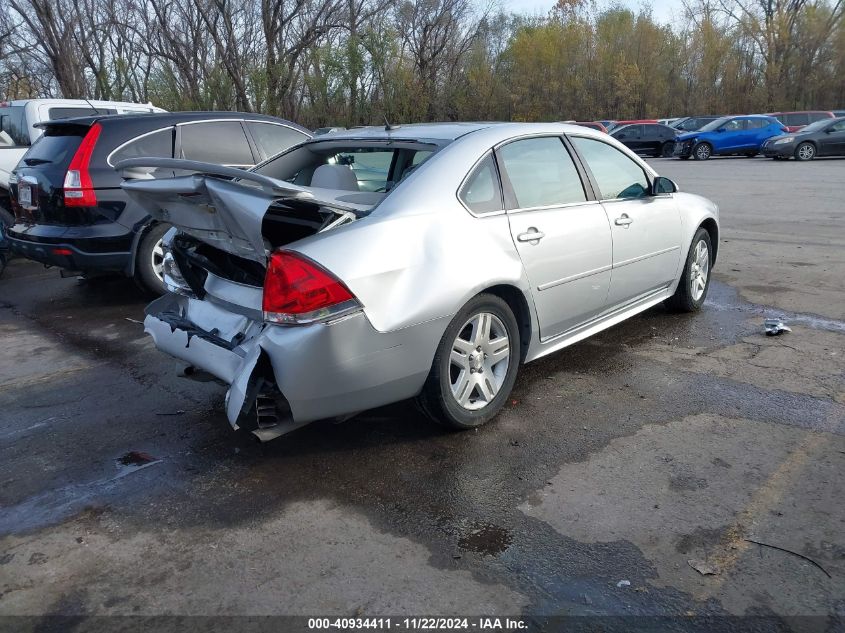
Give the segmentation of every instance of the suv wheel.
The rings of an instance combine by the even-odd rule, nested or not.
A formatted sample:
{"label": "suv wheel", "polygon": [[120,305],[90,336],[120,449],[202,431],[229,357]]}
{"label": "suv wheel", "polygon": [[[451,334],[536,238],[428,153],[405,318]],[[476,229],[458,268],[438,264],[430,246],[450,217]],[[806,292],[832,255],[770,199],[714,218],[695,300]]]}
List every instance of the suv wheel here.
{"label": "suv wheel", "polygon": [[164,235],[171,227],[167,224],[162,223],[153,225],[141,239],[136,252],[135,273],[135,280],[145,291],[157,295],[162,295],[167,291],[164,283],[162,266],[163,262],[163,256],[162,239]]}
{"label": "suv wheel", "polygon": [[705,142],[701,142],[696,145],[693,149],[692,153],[695,160],[704,161],[709,159],[712,155],[712,147],[709,143]]}
{"label": "suv wheel", "polygon": [[467,429],[479,426],[489,421],[501,410],[513,387],[520,362],[520,332],[515,316],[506,302],[493,294],[481,294],[470,301],[454,318],[446,330],[436,352],[429,376],[417,401],[424,413],[435,422],[457,429]]}

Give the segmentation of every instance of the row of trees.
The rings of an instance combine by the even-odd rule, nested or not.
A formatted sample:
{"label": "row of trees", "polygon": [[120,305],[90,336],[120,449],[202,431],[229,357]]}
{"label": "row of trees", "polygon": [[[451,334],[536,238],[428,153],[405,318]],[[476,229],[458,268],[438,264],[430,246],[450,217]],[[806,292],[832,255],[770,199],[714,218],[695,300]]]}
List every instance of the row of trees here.
{"label": "row of trees", "polygon": [[595,0],[560,0],[547,16],[520,15],[470,0],[0,0],[0,99],[53,96],[149,101],[167,109],[232,109],[277,114],[311,126],[375,123],[386,115],[393,121],[442,120],[546,120],[615,118],[845,106],[845,0],[684,0],[682,20],[671,26],[656,21],[647,6],[634,12],[619,5],[598,5]]}

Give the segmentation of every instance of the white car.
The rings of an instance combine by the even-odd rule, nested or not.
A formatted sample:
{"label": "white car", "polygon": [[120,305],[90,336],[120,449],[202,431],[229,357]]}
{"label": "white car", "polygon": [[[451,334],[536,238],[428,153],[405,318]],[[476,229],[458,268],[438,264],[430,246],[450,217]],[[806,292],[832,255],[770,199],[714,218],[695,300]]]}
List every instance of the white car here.
{"label": "white car", "polygon": [[165,112],[151,103],[143,104],[126,102],[71,99],[25,99],[0,102],[0,220],[2,220],[4,212],[10,214],[5,219],[11,223],[11,211],[8,204],[9,176],[32,143],[42,135],[43,130],[34,126],[37,122],[100,114],[116,114],[154,112]]}

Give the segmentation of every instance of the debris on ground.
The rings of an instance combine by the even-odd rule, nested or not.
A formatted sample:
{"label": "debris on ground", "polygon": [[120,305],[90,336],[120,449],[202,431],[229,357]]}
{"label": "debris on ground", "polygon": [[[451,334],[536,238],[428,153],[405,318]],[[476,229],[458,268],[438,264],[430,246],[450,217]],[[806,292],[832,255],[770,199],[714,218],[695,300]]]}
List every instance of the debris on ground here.
{"label": "debris on ground", "polygon": [[780,318],[766,318],[764,324],[765,332],[767,336],[776,336],[781,334],[784,332],[792,332],[791,328],[786,325]]}
{"label": "debris on ground", "polygon": [[126,317],[125,316],[125,320],[136,324],[144,325],[143,322],[132,318]]}
{"label": "debris on ground", "polygon": [[157,412],[156,415],[159,416],[179,416],[185,414],[185,411],[180,409],[174,412]]}
{"label": "debris on ground", "polygon": [[139,451],[129,451],[118,460],[121,465],[128,466],[139,466],[151,463],[159,460],[156,458],[145,452]]}
{"label": "debris on ground", "polygon": [[711,564],[706,561],[691,559],[687,561],[690,567],[691,567],[702,575],[717,575],[721,573],[720,569],[715,565]]}
{"label": "debris on ground", "polygon": [[616,583],[617,588],[627,587],[631,586],[631,582],[628,580],[621,580]]}
{"label": "debris on ground", "polygon": [[766,547],[790,554],[800,558],[812,564],[820,570],[829,578],[832,578],[829,572],[817,562],[809,557],[794,551],[781,547],[767,543],[751,539],[746,538],[745,541],[755,544],[759,546]]}

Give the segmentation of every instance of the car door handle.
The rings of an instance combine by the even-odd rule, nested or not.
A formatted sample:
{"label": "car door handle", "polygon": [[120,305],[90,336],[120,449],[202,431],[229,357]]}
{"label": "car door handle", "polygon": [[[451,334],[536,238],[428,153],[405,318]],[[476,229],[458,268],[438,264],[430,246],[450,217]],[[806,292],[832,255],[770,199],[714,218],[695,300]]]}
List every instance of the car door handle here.
{"label": "car door handle", "polygon": [[527,231],[516,236],[519,242],[533,242],[538,241],[545,237],[545,234],[534,227],[532,227]]}
{"label": "car door handle", "polygon": [[615,224],[618,226],[628,227],[633,221],[627,214],[623,214],[620,218],[615,219]]}

